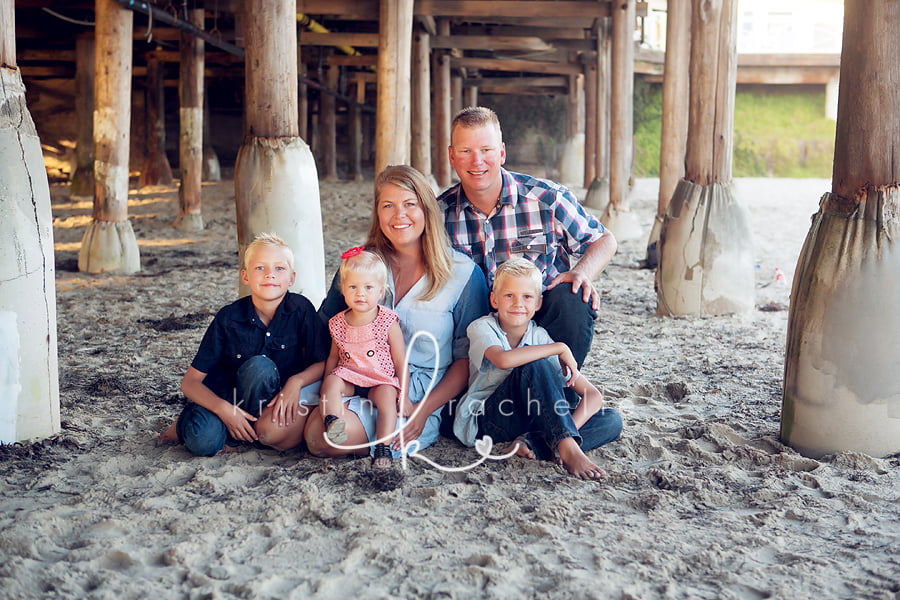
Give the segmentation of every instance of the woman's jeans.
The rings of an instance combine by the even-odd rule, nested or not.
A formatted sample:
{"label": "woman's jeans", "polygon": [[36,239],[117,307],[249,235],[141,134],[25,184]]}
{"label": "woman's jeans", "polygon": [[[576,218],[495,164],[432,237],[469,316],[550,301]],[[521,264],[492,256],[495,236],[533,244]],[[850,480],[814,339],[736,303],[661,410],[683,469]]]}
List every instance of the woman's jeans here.
{"label": "woman's jeans", "polygon": [[549,460],[553,458],[558,444],[567,437],[574,438],[583,451],[591,450],[614,440],[620,435],[622,428],[621,415],[613,409],[602,409],[595,414],[578,430],[570,414],[579,404],[566,399],[564,381],[554,358],[545,358],[513,369],[511,373],[485,402],[483,414],[478,417],[478,436],[489,435],[494,442],[511,441],[520,436],[525,436],[538,459]]}
{"label": "woman's jeans", "polygon": [[[228,436],[227,429],[223,421],[212,412],[190,401],[183,410],[177,421],[176,430],[179,438],[193,455],[212,456],[222,450],[227,441],[231,446],[240,443]],[[247,360],[237,371],[237,386],[234,405],[257,418],[267,403],[280,390],[280,377],[275,362],[264,356],[255,356]]]}

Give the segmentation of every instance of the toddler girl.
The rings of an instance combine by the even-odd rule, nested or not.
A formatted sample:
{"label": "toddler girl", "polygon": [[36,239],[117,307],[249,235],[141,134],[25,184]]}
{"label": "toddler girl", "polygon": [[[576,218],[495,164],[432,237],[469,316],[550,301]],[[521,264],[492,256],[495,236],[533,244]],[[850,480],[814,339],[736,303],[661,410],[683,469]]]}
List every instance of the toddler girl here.
{"label": "toddler girl", "polygon": [[[332,336],[331,351],[325,365],[325,376],[321,389],[321,412],[324,416],[324,427],[328,439],[337,445],[346,441],[345,424],[341,417],[344,396],[366,395],[377,409],[376,426],[376,437],[382,441],[395,430],[401,397],[401,386],[398,375],[403,369],[405,358],[405,347],[397,313],[379,304],[383,297],[387,283],[387,267],[379,256],[360,247],[355,247],[343,253],[339,274],[342,295],[349,308],[337,314],[329,320],[329,329]],[[390,446],[393,438],[375,445],[373,455],[373,466],[377,468],[389,467],[392,463]]]}

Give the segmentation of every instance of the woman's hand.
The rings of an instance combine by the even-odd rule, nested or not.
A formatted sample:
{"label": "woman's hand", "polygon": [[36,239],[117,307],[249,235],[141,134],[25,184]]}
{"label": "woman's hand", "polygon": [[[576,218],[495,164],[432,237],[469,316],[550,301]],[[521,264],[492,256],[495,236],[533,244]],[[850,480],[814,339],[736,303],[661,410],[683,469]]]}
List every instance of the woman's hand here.
{"label": "woman's hand", "polygon": [[[418,439],[424,429],[425,423],[429,416],[422,411],[415,416],[409,419],[405,424],[402,430],[403,443],[408,445],[412,441]],[[392,445],[392,450],[401,451],[401,437],[399,432]]]}
{"label": "woman's hand", "polygon": [[414,412],[414,407],[405,394],[398,397],[398,414],[404,418],[408,418]]}

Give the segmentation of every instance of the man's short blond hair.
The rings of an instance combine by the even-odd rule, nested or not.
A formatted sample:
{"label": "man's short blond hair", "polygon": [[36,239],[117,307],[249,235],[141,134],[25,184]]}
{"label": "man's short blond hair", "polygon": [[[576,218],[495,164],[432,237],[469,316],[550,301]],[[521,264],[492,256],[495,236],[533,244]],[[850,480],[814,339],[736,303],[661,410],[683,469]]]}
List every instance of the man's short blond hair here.
{"label": "man's short blond hair", "polygon": [[493,286],[494,290],[498,289],[500,284],[501,280],[508,277],[523,278],[529,279],[534,285],[537,296],[541,296],[542,292],[543,280],[542,274],[535,264],[522,257],[512,257],[497,267],[494,277]]}
{"label": "man's short blond hair", "polygon": [[502,131],[500,125],[499,119],[495,112],[489,108],[481,106],[470,106],[464,108],[457,113],[452,120],[451,125],[451,146],[452,144],[452,133],[458,127],[469,129],[487,126],[493,126],[496,130],[499,136],[500,141],[502,142]]}
{"label": "man's short blond hair", "polygon": [[294,256],[293,252],[286,242],[274,233],[259,233],[254,239],[246,248],[244,252],[244,269],[249,268],[249,261],[252,254],[258,249],[265,246],[282,249],[285,255],[291,271],[294,271]]}

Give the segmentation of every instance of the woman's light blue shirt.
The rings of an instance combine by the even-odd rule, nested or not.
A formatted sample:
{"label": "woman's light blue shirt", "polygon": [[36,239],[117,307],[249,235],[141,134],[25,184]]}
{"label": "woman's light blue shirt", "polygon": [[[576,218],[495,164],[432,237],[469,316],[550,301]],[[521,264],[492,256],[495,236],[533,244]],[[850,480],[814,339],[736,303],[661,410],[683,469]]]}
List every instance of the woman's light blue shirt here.
{"label": "woman's light blue shirt", "polygon": [[[453,251],[451,277],[432,299],[423,301],[418,298],[428,286],[427,277],[423,275],[398,303],[394,298],[395,287],[393,273],[388,269],[388,288],[382,304],[398,313],[406,347],[410,373],[408,397],[413,404],[422,401],[431,387],[440,381],[454,360],[468,358],[469,343],[466,331],[470,323],[488,312],[488,291],[483,274],[474,262],[460,252]],[[375,416],[372,404],[360,398],[351,399],[349,408],[358,415],[370,439],[375,440]],[[337,276],[319,310],[320,317],[327,319],[346,307],[341,294]],[[429,416],[424,429],[418,440],[418,449],[426,448],[438,438],[441,418],[439,409]]]}

